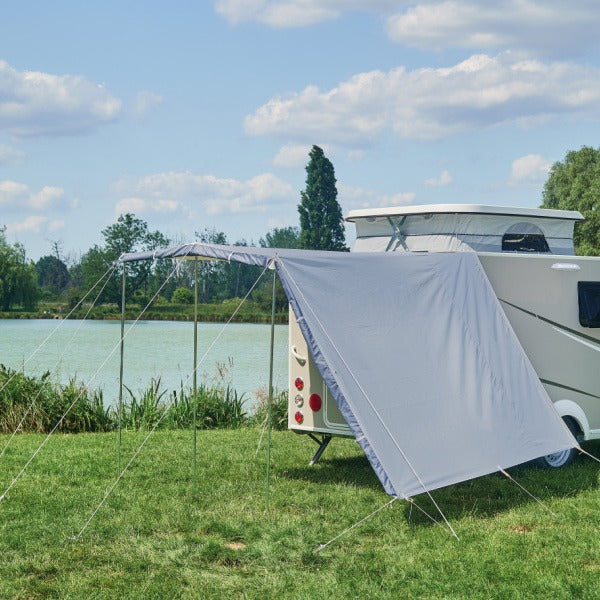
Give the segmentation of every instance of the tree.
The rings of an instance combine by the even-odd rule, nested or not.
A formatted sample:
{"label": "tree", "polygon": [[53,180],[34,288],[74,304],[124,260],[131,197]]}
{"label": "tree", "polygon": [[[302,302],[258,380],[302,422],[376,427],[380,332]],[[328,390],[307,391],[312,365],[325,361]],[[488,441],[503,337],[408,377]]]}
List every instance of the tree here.
{"label": "tree", "polygon": [[575,227],[574,238],[575,249],[578,254],[589,255],[600,255],[600,150],[584,146],[580,150],[568,152],[563,162],[556,162],[551,168],[549,177],[544,186],[542,208],[569,210],[576,210],[582,213],[586,220],[582,223],[577,223]]}
{"label": "tree", "polygon": [[[116,222],[102,230],[105,243],[104,247],[96,246],[92,247],[82,258],[81,264],[82,276],[86,289],[91,288],[118,258],[124,253],[140,251],[150,251],[168,245],[169,241],[160,231],[149,231],[147,223],[133,214],[128,213],[119,216]],[[126,292],[127,298],[132,298],[135,292],[144,299],[150,295],[154,294],[164,281],[163,272],[168,266],[150,261],[138,261],[127,264]],[[114,272],[99,301],[116,302],[120,307],[121,299],[121,274]]]}
{"label": "tree", "polygon": [[16,305],[20,305],[26,310],[34,310],[38,295],[38,290],[36,282],[36,273],[34,264],[26,259],[25,247],[18,243],[11,246],[6,240],[4,232],[6,228],[0,227],[0,306],[3,311],[9,311]]}
{"label": "tree", "polygon": [[270,232],[265,235],[265,238],[260,238],[259,243],[260,247],[277,248],[299,248],[299,243],[300,229],[297,227],[288,226],[290,227],[275,228]]}
{"label": "tree", "polygon": [[37,283],[43,290],[48,292],[55,296],[61,294],[68,286],[70,279],[68,268],[62,260],[53,255],[47,255],[39,259],[35,266],[37,275]]}
{"label": "tree", "polygon": [[[198,283],[199,287],[198,294],[199,300],[206,303],[207,302],[215,301],[220,292],[223,288],[226,277],[225,272],[226,263],[214,261],[198,261]],[[206,228],[202,231],[195,233],[196,238],[200,243],[228,245],[227,235],[223,232],[219,232],[213,228]],[[190,261],[190,265],[194,264]]]}
{"label": "tree", "polygon": [[309,154],[310,160],[306,168],[307,175],[306,188],[301,194],[301,201],[298,207],[300,218],[300,226],[299,247],[311,249],[345,251],[345,233],[341,208],[337,200],[336,180],[333,165],[325,156],[321,148],[314,145]]}

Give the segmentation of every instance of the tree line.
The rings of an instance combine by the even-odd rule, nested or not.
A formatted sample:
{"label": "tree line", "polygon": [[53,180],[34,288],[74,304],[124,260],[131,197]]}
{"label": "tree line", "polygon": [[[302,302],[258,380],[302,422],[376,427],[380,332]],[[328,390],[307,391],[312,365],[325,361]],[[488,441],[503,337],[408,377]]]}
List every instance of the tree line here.
{"label": "tree line", "polygon": [[[150,251],[168,246],[175,242],[157,230],[151,231],[146,221],[128,213],[120,216],[115,223],[102,230],[103,243],[92,247],[77,260],[67,261],[63,255],[60,242],[53,242],[51,253],[34,262],[27,259],[25,248],[20,244],[8,244],[4,228],[0,226],[0,308],[4,313],[16,309],[33,310],[39,300],[58,300],[72,306],[108,271],[123,252]],[[334,167],[319,146],[313,146],[309,154],[305,189],[301,192],[298,207],[299,225],[274,229],[259,239],[259,245],[265,247],[346,250],[342,211],[338,202]],[[583,255],[600,255],[600,149],[584,146],[580,150],[568,152],[564,160],[553,164],[543,190],[541,208],[579,210],[587,220],[576,224],[574,238],[576,253]],[[142,261],[128,264],[126,298],[143,305],[157,294],[156,302],[191,303],[194,298],[193,288],[195,279],[192,265],[184,260],[174,273],[170,261]],[[245,297],[256,281],[261,269],[245,265],[203,261],[198,266],[199,301],[203,303],[219,303],[232,298]],[[98,302],[121,304],[121,277],[115,270],[102,291]],[[195,239],[204,243],[230,244],[226,234],[213,228],[195,231]],[[252,297],[259,304],[270,307],[272,288],[268,278],[255,289]],[[276,293],[278,310],[284,310],[287,300],[279,285]],[[236,240],[233,245],[247,245],[246,240]]]}
{"label": "tree line", "polygon": [[[151,230],[147,222],[132,213],[119,215],[117,221],[101,231],[103,242],[92,247],[75,260],[65,259],[60,241],[52,242],[52,252],[35,262],[27,260],[25,249],[21,244],[8,244],[4,228],[0,228],[0,308],[5,312],[18,308],[28,311],[33,310],[39,300],[64,302],[69,307],[77,305],[88,291],[101,280],[98,302],[120,305],[122,296],[121,267],[112,269],[122,253],[156,250],[177,243],[157,230]],[[298,207],[299,226],[275,228],[258,240],[261,247],[346,250],[342,211],[337,199],[336,179],[333,166],[320,147],[312,146],[306,168],[306,189],[302,191]],[[126,270],[126,301],[145,305],[153,299],[154,303],[169,302],[186,305],[193,302],[196,275],[192,261],[181,261],[177,269],[168,261],[141,261],[128,263]],[[198,300],[203,303],[215,303],[246,296],[254,285],[262,270],[257,267],[235,263],[201,261],[198,265]],[[225,233],[211,227],[195,232],[195,240],[206,243],[246,246],[246,240],[230,241]],[[253,301],[270,308],[273,284],[267,278],[252,293]],[[283,290],[278,286],[276,292],[278,310],[284,310],[287,303]],[[109,273],[108,281],[102,279]]]}

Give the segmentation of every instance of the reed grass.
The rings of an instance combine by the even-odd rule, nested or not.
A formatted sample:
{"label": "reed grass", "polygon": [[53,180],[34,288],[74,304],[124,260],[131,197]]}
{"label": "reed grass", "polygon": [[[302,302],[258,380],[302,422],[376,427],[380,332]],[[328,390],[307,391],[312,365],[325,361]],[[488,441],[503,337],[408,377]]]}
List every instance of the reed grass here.
{"label": "reed grass", "polygon": [[[49,433],[60,420],[58,431],[67,433],[102,432],[117,429],[119,421],[118,407],[105,406],[101,390],[90,390],[73,378],[65,385],[53,382],[48,371],[40,377],[28,376],[0,365],[0,433],[25,432]],[[146,388],[136,393],[126,386],[121,416],[121,428],[127,430],[148,430],[156,427],[162,429],[184,429],[193,427],[195,405],[196,417],[196,428],[201,429],[233,429],[264,422],[267,412],[267,397],[263,390],[258,392],[258,403],[253,412],[246,410],[246,398],[230,386],[219,381],[212,385],[199,385],[195,396],[192,389],[181,386],[179,390],[166,390],[159,379],[152,379]],[[273,428],[285,429],[287,425],[287,392],[276,391],[273,401],[272,410]]]}
{"label": "reed grass", "polygon": [[91,391],[73,378],[65,385],[57,384],[51,380],[50,373],[46,372],[40,377],[31,377],[0,364],[0,433],[11,433],[18,429],[24,432],[49,432],[59,422],[58,431],[68,433],[87,431],[108,431],[114,428],[114,415],[110,408],[105,407],[101,391]]}

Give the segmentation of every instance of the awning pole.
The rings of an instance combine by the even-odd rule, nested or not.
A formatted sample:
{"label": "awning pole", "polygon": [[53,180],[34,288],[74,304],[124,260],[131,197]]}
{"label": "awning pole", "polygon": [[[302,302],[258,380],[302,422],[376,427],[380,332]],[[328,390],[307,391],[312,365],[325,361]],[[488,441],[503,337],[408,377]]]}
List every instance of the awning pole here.
{"label": "awning pole", "polygon": [[193,364],[193,485],[195,490],[197,482],[197,405],[198,401],[197,396],[197,360],[198,338],[197,334],[198,316],[198,259],[194,259],[194,341]]}
{"label": "awning pole", "polygon": [[126,283],[126,267],[125,263],[122,263],[122,280],[121,311],[121,329],[120,352],[120,365],[119,388],[118,411],[118,476],[121,472],[121,440],[122,420],[123,386],[124,360],[124,337],[125,315]]}
{"label": "awning pole", "polygon": [[270,470],[270,454],[271,440],[272,418],[273,384],[274,342],[275,309],[276,289],[276,271],[273,264],[272,300],[271,323],[270,350],[269,382],[268,395],[267,420],[267,455],[266,478],[266,510],[269,511],[269,492]]}

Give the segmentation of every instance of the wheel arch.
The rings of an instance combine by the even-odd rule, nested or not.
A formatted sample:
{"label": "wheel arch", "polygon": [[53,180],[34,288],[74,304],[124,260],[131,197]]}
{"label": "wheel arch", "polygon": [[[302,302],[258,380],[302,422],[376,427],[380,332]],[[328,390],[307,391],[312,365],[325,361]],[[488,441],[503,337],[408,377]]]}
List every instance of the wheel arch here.
{"label": "wheel arch", "polygon": [[590,434],[590,428],[588,420],[585,413],[577,403],[568,399],[562,399],[554,402],[554,406],[558,413],[563,418],[569,417],[573,419],[581,431],[584,439],[588,439]]}

